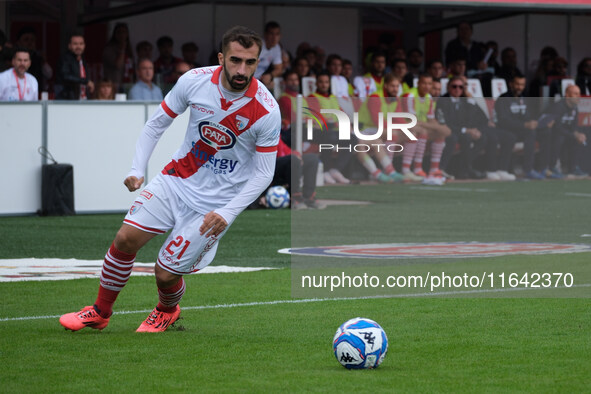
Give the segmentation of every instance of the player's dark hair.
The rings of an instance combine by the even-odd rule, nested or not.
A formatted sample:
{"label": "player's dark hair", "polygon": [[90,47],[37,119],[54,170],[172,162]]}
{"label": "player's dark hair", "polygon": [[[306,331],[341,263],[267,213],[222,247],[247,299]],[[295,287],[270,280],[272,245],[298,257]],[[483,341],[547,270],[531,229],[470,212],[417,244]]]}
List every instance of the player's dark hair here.
{"label": "player's dark hair", "polygon": [[262,40],[258,34],[252,30],[246,27],[242,26],[235,26],[229,30],[225,33],[222,39],[222,53],[225,53],[229,46],[230,42],[235,42],[239,43],[242,47],[246,48],[250,48],[254,45],[258,45],[258,51],[257,58],[260,54],[262,47]]}
{"label": "player's dark hair", "polygon": [[394,80],[396,80],[402,83],[402,80],[398,77],[392,73],[389,73],[384,76],[384,84],[388,84]]}
{"label": "player's dark hair", "polygon": [[335,60],[341,60],[341,64],[342,62],[342,58],[340,55],[336,54],[329,54],[331,55],[327,56],[326,63],[326,67],[327,67]]}

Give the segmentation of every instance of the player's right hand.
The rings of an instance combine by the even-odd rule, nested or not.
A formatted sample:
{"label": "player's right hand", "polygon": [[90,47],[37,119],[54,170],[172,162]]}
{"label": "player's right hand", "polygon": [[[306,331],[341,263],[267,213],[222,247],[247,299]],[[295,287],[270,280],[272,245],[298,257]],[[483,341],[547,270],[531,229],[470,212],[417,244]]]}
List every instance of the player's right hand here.
{"label": "player's right hand", "polygon": [[124,180],[124,184],[128,189],[131,192],[138,190],[140,188],[144,181],[144,177],[138,178],[134,176],[129,176]]}

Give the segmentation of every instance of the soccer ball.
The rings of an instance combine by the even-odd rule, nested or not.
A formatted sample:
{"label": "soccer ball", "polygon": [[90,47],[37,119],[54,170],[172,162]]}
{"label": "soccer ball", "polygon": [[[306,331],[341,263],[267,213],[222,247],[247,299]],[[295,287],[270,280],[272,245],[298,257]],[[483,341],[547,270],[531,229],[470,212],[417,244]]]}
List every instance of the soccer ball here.
{"label": "soccer ball", "polygon": [[379,324],[370,319],[357,317],[342,324],[338,329],[333,340],[333,348],[336,359],[347,369],[362,369],[375,368],[379,366],[385,357],[388,347],[388,342],[386,334]]}
{"label": "soccer ball", "polygon": [[290,202],[290,196],[288,191],[282,186],[274,186],[269,188],[266,194],[266,198],[267,206],[274,209],[285,208],[289,206]]}

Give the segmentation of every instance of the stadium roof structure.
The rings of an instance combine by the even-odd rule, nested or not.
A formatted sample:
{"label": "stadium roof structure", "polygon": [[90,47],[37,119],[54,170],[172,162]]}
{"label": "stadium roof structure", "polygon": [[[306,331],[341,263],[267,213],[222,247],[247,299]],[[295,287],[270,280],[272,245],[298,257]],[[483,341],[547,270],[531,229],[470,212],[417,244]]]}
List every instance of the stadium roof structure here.
{"label": "stadium roof structure", "polygon": [[[246,2],[238,0],[216,0],[215,4],[287,5],[316,6],[395,7],[410,7],[459,8],[473,11],[486,9],[490,11],[537,12],[551,11],[558,12],[591,12],[591,0],[284,0],[280,1],[264,0],[250,0]],[[25,0],[9,1],[5,3],[9,10],[9,15],[34,12],[58,20],[71,22],[76,21],[78,25],[86,25],[99,22],[104,22],[125,17],[188,4],[203,3],[212,3],[207,0],[39,0]]]}

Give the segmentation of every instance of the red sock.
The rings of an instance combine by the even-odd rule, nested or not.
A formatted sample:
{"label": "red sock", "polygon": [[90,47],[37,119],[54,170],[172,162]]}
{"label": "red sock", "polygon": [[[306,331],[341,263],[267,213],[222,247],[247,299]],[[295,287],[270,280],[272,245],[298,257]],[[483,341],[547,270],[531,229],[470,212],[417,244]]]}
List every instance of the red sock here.
{"label": "red sock", "polygon": [[120,251],[112,244],[105,257],[101,273],[99,290],[97,298],[95,302],[95,306],[98,310],[100,315],[105,318],[109,317],[112,313],[112,308],[119,293],[124,287],[128,280],[132,270],[135,258],[135,254],[130,254]]}
{"label": "red sock", "polygon": [[171,287],[164,289],[158,287],[159,301],[157,308],[161,311],[169,313],[174,311],[178,303],[179,303],[183,296],[186,288],[185,283],[182,277],[176,284]]}

